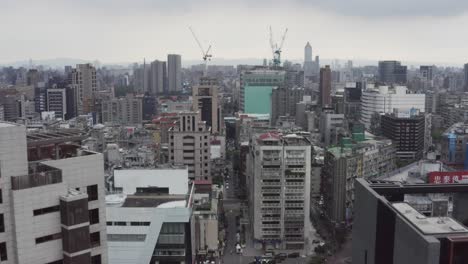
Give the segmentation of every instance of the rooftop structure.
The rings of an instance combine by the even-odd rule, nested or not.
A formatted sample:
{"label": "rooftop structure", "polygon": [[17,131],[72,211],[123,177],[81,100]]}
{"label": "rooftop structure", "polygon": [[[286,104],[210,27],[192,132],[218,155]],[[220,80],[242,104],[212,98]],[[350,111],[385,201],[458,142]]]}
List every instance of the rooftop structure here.
{"label": "rooftop structure", "polygon": [[[373,264],[410,264],[468,263],[468,255],[466,249],[468,245],[468,230],[466,226],[468,220],[466,202],[468,198],[468,185],[464,184],[406,184],[377,181],[373,182],[362,179],[356,179],[355,219],[353,227],[353,262]],[[407,195],[425,195],[437,193],[453,193],[454,206],[452,217],[427,217],[404,201]]]}
{"label": "rooftop structure", "polygon": [[[180,166],[168,169],[138,169],[118,170],[114,170],[114,188],[119,189],[125,194],[129,195],[136,193],[138,187],[160,187],[164,186],[169,188],[169,194],[188,194],[188,169],[184,166]],[[164,184],[159,186],[158,184]]]}

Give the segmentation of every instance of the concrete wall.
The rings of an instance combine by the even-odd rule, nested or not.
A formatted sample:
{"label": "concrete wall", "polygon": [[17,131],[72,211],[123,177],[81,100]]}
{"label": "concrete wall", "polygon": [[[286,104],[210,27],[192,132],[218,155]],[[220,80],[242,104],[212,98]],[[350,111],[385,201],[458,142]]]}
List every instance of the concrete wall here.
{"label": "concrete wall", "polygon": [[[377,208],[378,200],[374,191],[371,189],[363,185],[364,180],[360,179],[355,179],[355,205],[359,205],[354,207],[354,221],[352,233],[352,237],[353,241],[352,246],[352,255],[353,263],[362,264],[366,263],[369,264],[380,264],[374,262],[375,258],[375,250],[377,218]],[[367,262],[364,260],[367,252]]]}
{"label": "concrete wall", "polygon": [[395,228],[394,255],[394,263],[403,264],[439,264],[440,242],[436,238],[423,236],[409,223],[404,220],[401,216],[397,215],[396,219]]}

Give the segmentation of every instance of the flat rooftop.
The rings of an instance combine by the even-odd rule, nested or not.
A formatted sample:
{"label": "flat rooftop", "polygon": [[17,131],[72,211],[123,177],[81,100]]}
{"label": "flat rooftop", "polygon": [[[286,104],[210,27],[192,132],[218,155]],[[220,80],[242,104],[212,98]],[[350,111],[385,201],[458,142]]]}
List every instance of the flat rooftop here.
{"label": "flat rooftop", "polygon": [[137,187],[165,187],[169,188],[169,194],[178,194],[185,195],[189,193],[188,184],[188,170],[186,166],[184,168],[138,169],[114,170],[114,186],[117,188],[122,188],[123,194],[132,195],[137,191]]}
{"label": "flat rooftop", "polygon": [[426,235],[448,234],[459,233],[468,233],[468,229],[453,219],[449,217],[427,217],[423,215],[407,203],[393,203],[392,206],[406,219],[421,232]]}
{"label": "flat rooftop", "polygon": [[81,141],[87,137],[82,131],[78,130],[71,130],[65,129],[67,130],[61,130],[42,132],[35,132],[27,134],[27,143],[28,147],[32,147],[51,144],[58,144],[68,142],[72,142]]}

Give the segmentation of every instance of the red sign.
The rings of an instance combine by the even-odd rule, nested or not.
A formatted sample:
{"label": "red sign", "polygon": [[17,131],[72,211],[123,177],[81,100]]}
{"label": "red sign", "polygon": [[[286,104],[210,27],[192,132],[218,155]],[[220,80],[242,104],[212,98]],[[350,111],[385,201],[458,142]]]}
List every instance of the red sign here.
{"label": "red sign", "polygon": [[459,171],[445,172],[441,172],[435,171],[437,172],[429,172],[428,175],[428,181],[429,183],[438,184],[448,184],[453,183],[468,182],[468,171]]}

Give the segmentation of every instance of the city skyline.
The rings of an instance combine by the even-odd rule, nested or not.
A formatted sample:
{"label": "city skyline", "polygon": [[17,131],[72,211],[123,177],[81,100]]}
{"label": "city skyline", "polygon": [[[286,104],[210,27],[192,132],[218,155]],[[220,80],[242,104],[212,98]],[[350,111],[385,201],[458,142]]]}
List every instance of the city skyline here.
{"label": "city skyline", "polygon": [[390,3],[362,0],[339,4],[335,1],[324,3],[317,1],[295,1],[288,3],[257,1],[253,4],[242,1],[222,3],[206,0],[196,4],[183,0],[170,3],[143,0],[133,1],[118,0],[111,2],[103,0],[95,2],[83,1],[76,3],[69,1],[53,1],[47,6],[27,0],[13,1],[6,0],[0,11],[1,29],[6,40],[1,46],[5,52],[0,55],[0,65],[30,58],[34,60],[69,57],[103,61],[109,63],[140,61],[143,57],[163,59],[169,53],[181,54],[186,60],[201,60],[201,54],[187,27],[193,27],[203,45],[213,44],[213,58],[233,59],[238,58],[271,58],[267,26],[272,25],[276,38],[287,27],[289,31],[283,48],[283,60],[302,60],[304,44],[310,41],[314,56],[319,53],[322,58],[336,58],[377,61],[394,58],[403,61],[426,62],[455,65],[461,65],[465,59],[461,56],[465,50],[464,44],[468,37],[460,33],[462,25],[468,23],[467,4],[454,1],[440,3],[433,1],[413,1],[409,4],[399,1]]}

